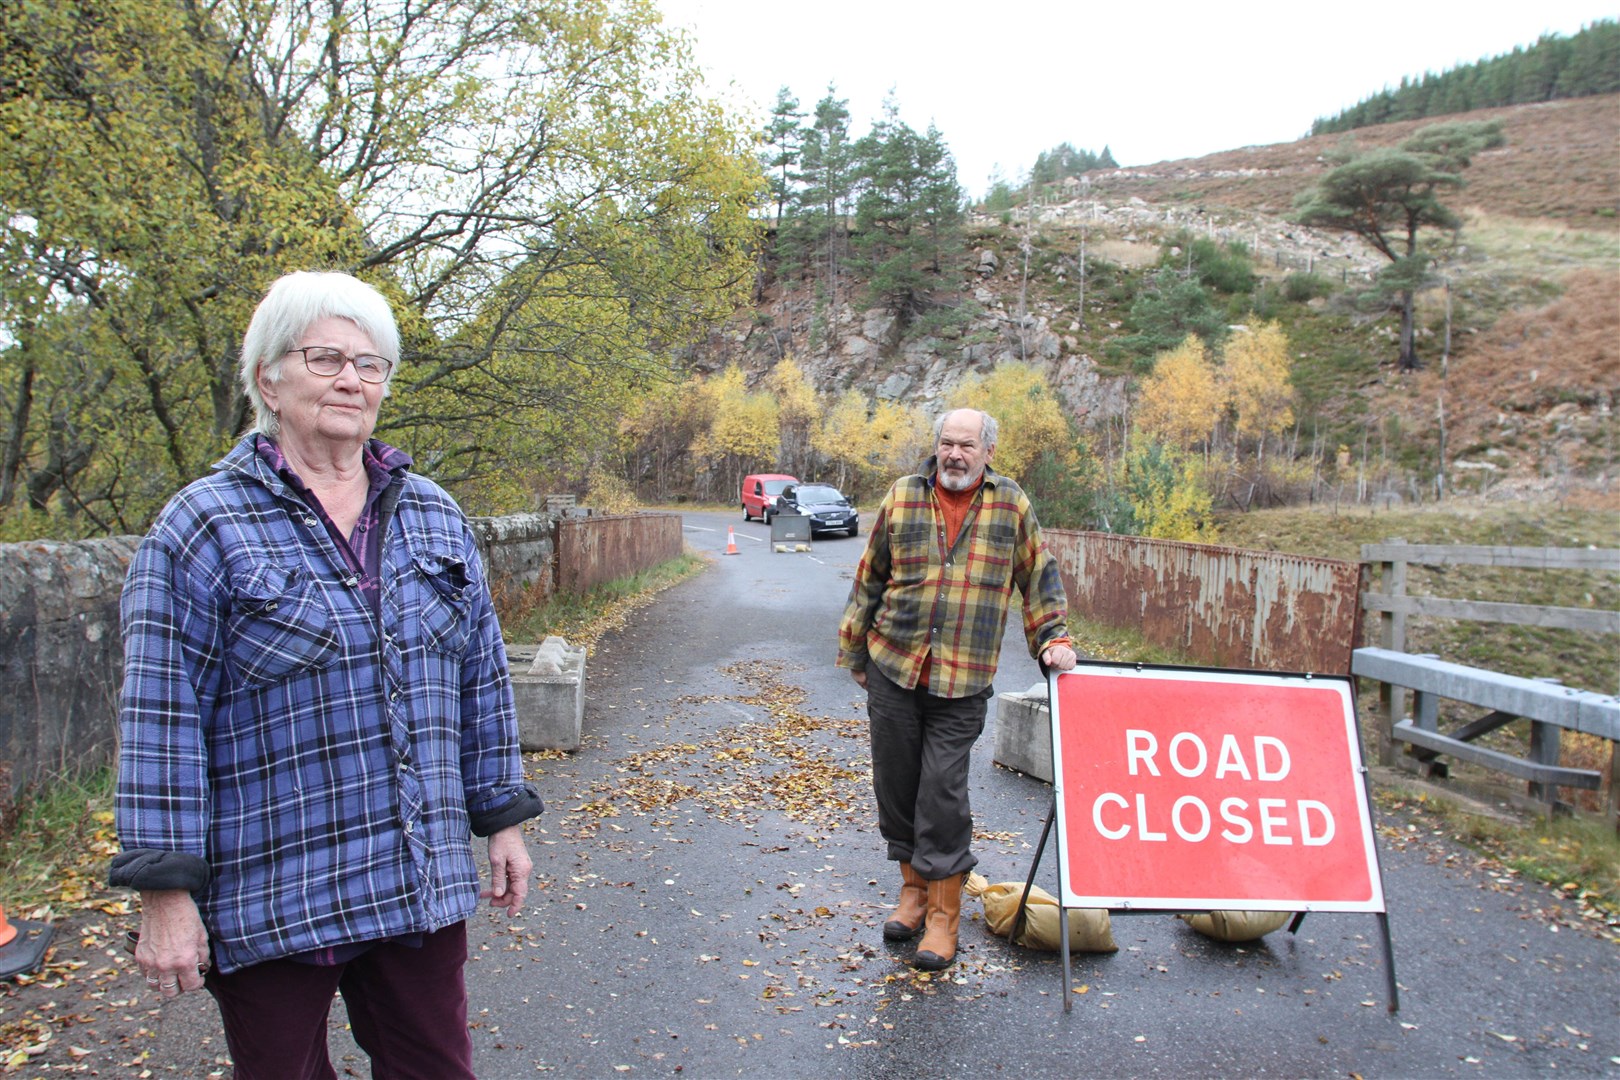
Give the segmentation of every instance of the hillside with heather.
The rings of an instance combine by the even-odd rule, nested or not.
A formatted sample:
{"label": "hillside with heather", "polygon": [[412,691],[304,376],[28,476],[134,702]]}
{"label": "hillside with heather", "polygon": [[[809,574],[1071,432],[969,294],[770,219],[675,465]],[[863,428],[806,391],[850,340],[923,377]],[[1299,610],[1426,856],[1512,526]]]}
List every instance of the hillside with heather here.
{"label": "hillside with heather", "polygon": [[[1615,152],[1620,134],[1620,95],[1605,95],[1474,111],[1459,118],[1501,122],[1505,145],[1484,153],[1470,165],[1461,204],[1490,215],[1545,222],[1573,230],[1588,230],[1613,237],[1620,228],[1620,173]],[[1157,205],[1207,205],[1240,212],[1287,215],[1294,195],[1324,172],[1323,155],[1347,143],[1362,147],[1395,145],[1438,118],[1384,124],[1343,133],[1306,137],[1294,142],[1230,150],[1200,158],[1112,171],[1092,178],[1100,198],[1124,199],[1135,196]]]}
{"label": "hillside with heather", "polygon": [[[1022,203],[997,213],[971,212],[931,304],[957,314],[954,324],[911,326],[848,279],[833,307],[817,268],[783,267],[767,248],[754,303],[695,350],[688,362],[711,377],[734,367],[757,389],[787,357],[827,400],[847,392],[929,413],[950,402],[965,380],[984,379],[1005,365],[1033,367],[1041,374],[1094,462],[1119,457],[1160,354],[1144,345],[1144,297],[1174,276],[1202,279],[1215,310],[1216,336],[1269,323],[1287,335],[1292,423],[1259,448],[1288,467],[1268,472],[1242,460],[1234,438],[1231,462],[1212,460],[1210,441],[1189,441],[1227,481],[1213,485],[1217,508],[1325,500],[1421,501],[1444,494],[1541,495],[1603,503],[1613,500],[1615,404],[1620,391],[1620,169],[1620,97],[1608,95],[1397,123],[1138,168],[1099,170],[1032,190]],[[1387,260],[1354,233],[1298,225],[1294,202],[1332,170],[1336,153],[1399,145],[1432,123],[1496,121],[1502,143],[1475,155],[1448,204],[1460,214],[1461,228],[1427,235],[1425,277],[1415,302],[1417,368],[1397,365],[1398,312],[1368,294]]]}

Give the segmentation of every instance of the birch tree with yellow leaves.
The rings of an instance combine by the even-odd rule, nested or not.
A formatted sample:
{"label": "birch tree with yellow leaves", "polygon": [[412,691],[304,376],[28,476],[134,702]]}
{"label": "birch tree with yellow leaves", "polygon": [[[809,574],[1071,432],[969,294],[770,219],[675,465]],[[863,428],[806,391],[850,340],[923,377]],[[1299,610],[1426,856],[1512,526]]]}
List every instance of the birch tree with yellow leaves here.
{"label": "birch tree with yellow leaves", "polygon": [[[1232,477],[1248,489],[1240,504],[1248,506],[1257,492],[1289,483],[1289,463],[1283,458],[1266,456],[1267,441],[1281,436],[1294,422],[1289,344],[1285,333],[1275,321],[1233,333],[1223,346],[1219,378],[1231,426]],[[1252,448],[1252,470],[1243,466],[1244,447]]]}
{"label": "birch tree with yellow leaves", "polygon": [[1012,362],[1000,364],[986,375],[973,374],[961,381],[949,397],[948,408],[977,408],[996,417],[1000,429],[992,463],[995,470],[1018,480],[1030,473],[1044,456],[1066,467],[1074,463],[1075,437],[1057,395],[1049,388],[1042,370],[1031,364]]}
{"label": "birch tree with yellow leaves", "polygon": [[778,428],[779,409],[776,399],[768,392],[748,390],[742,370],[732,365],[718,376],[697,384],[697,390],[709,403],[705,410],[710,418],[708,429],[697,433],[692,449],[703,493],[710,497],[728,497],[738,490],[742,477],[750,472],[773,469],[779,437]]}
{"label": "birch tree with yellow leaves", "polygon": [[1214,362],[1202,339],[1190,334],[1174,349],[1158,357],[1150,374],[1142,378],[1133,417],[1136,430],[1182,451],[1202,444],[1206,447],[1212,442],[1222,413],[1223,397]]}
{"label": "birch tree with yellow leaves", "polygon": [[785,472],[803,477],[810,473],[813,450],[813,437],[821,419],[823,410],[817,394],[798,363],[789,355],[775,364],[764,380],[765,388],[776,400],[778,434],[777,463]]}
{"label": "birch tree with yellow leaves", "polygon": [[[1158,357],[1150,374],[1142,379],[1132,419],[1138,432],[1181,453],[1202,449],[1204,456],[1203,474],[1212,494],[1223,498],[1232,493],[1234,485],[1247,491],[1238,502],[1247,506],[1258,491],[1271,489],[1276,481],[1288,483],[1288,476],[1273,477],[1274,471],[1288,472],[1285,461],[1273,467],[1265,457],[1266,442],[1284,433],[1293,422],[1288,340],[1278,324],[1271,322],[1255,328],[1240,329],[1230,335],[1216,358],[1196,335],[1190,335],[1180,346]],[[1214,458],[1221,448],[1230,449],[1227,466],[1218,470]],[[1161,472],[1168,466],[1156,460],[1155,467]]]}
{"label": "birch tree with yellow leaves", "polygon": [[931,435],[928,419],[915,409],[893,401],[881,400],[871,404],[860,391],[852,388],[843,392],[826,410],[814,441],[816,451],[835,469],[835,485],[853,498],[871,497],[881,493],[899,475],[914,470],[927,455]]}
{"label": "birch tree with yellow leaves", "polygon": [[1274,320],[1254,329],[1243,329],[1232,334],[1222,348],[1220,381],[1232,421],[1234,457],[1244,441],[1252,442],[1258,459],[1264,459],[1265,439],[1285,432],[1293,423],[1293,393],[1290,377],[1291,366],[1286,335]]}

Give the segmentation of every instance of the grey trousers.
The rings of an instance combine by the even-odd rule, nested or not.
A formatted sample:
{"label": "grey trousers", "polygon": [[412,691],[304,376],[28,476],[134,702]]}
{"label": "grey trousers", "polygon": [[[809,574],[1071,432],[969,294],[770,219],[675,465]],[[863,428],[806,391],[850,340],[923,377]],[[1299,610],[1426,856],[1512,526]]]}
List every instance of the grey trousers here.
{"label": "grey trousers", "polygon": [[991,688],[965,698],[936,698],[924,689],[904,690],[871,664],[866,669],[874,788],[881,834],[887,843],[889,860],[909,862],[924,879],[940,879],[967,871],[978,862],[971,852],[972,822],[968,782],[971,749],[983,731]]}

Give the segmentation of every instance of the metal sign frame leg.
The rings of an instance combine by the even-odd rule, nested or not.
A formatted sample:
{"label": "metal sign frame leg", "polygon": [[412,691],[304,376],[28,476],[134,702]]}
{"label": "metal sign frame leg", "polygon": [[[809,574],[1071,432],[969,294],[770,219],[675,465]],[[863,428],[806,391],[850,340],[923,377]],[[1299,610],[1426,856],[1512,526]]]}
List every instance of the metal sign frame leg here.
{"label": "metal sign frame leg", "polygon": [[1377,913],[1384,954],[1389,1001],[1388,1012],[1394,1014],[1399,1010],[1399,991],[1394,966],[1394,959],[1387,911]]}
{"label": "metal sign frame leg", "polygon": [[[1010,944],[1016,944],[1024,924],[1028,901],[1041,860],[1056,819],[1057,809],[1057,800],[1055,790],[1042,830],[1008,938]],[[1062,986],[1063,1012],[1071,1012],[1072,1004],[1069,988],[1071,981],[1071,960],[1067,913],[1060,895],[1058,899],[1058,921],[1062,970]]]}
{"label": "metal sign frame leg", "polygon": [[[1386,901],[1385,910],[1376,912],[1385,965],[1386,981],[1389,1002],[1388,1011],[1392,1014],[1399,1010],[1399,988],[1394,965],[1393,948]],[[1361,771],[1369,809],[1373,806],[1370,772],[1363,764]],[[1307,915],[1308,911],[1300,911],[1291,920],[1287,929],[1290,934],[1296,934]],[[1375,845],[1373,852],[1380,880],[1382,880],[1381,854]]]}
{"label": "metal sign frame leg", "polygon": [[[1393,949],[1388,917],[1388,901],[1386,895],[1383,909],[1377,915],[1384,956],[1387,988],[1389,995],[1388,1013],[1393,1014],[1399,1010],[1399,991],[1394,964]],[[1365,764],[1365,746],[1362,750],[1362,762],[1360,769],[1369,815],[1373,813],[1374,805],[1370,771]],[[1379,880],[1383,880],[1381,851],[1375,842],[1372,846],[1375,865]]]}

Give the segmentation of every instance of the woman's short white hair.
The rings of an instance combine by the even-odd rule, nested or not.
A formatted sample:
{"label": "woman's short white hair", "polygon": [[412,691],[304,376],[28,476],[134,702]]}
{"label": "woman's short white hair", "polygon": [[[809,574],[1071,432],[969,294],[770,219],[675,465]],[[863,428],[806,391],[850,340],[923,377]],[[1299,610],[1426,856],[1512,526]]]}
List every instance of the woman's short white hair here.
{"label": "woman's short white hair", "polygon": [[274,281],[253,314],[243,339],[240,382],[255,412],[255,428],[266,435],[275,435],[279,428],[278,418],[270,411],[257,385],[261,370],[271,382],[279,381],[286,356],[315,321],[332,316],[350,321],[371,339],[380,354],[395,365],[383,387],[385,397],[399,362],[399,331],[389,302],[377,289],[345,272],[292,272]]}

